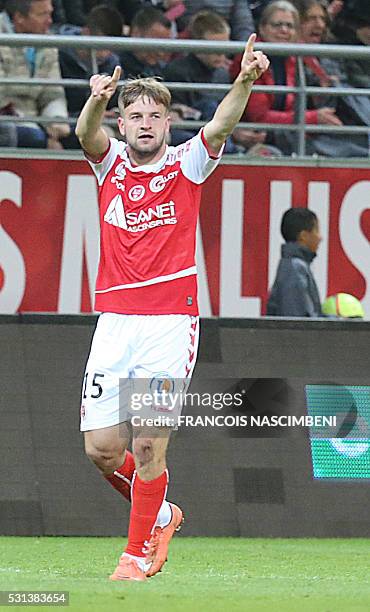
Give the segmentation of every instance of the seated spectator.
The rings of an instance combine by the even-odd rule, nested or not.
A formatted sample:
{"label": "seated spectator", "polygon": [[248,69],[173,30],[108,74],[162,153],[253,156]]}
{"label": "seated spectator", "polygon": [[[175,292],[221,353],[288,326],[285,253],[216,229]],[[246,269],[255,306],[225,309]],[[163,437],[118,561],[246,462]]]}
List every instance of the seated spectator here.
{"label": "seated spectator", "polygon": [[[118,37],[122,36],[123,23],[119,12],[109,6],[101,5],[92,9],[87,18],[86,26],[81,28],[77,26],[62,26],[60,33],[65,34]],[[65,78],[89,80],[96,71],[92,63],[90,49],[82,48],[60,49],[59,59],[62,77]],[[86,88],[65,86],[69,114],[76,117],[80,112],[90,94],[90,88],[87,84]],[[119,64],[119,56],[109,50],[100,49],[95,52],[99,73],[113,74],[115,66]],[[109,101],[108,109],[118,105],[116,97]]]}
{"label": "seated spectator", "polygon": [[[119,56],[107,49],[98,49],[95,54],[98,70],[93,66],[90,49],[86,48],[61,49],[59,55],[60,67],[63,78],[83,79],[88,80],[95,72],[112,74],[115,66],[119,64]],[[109,6],[101,5],[92,9],[88,15],[86,26],[82,27],[66,25],[60,27],[60,34],[67,34],[97,36],[122,36],[123,23],[119,12]],[[69,116],[77,117],[90,94],[90,86],[84,87],[65,86]],[[62,141],[64,148],[71,149],[80,148],[79,142],[74,131],[76,125],[73,125],[70,135]],[[109,100],[105,118],[117,118],[114,110],[118,105],[118,93]],[[109,126],[105,125],[105,129],[114,137],[115,133]]]}
{"label": "seated spectator", "polygon": [[[292,0],[299,13],[300,21],[299,41],[308,44],[318,44],[328,42],[328,27],[330,23],[330,18],[326,6],[325,0]],[[327,58],[309,57],[305,56],[303,60],[305,64],[307,85],[328,87],[339,84],[340,76],[340,69],[337,61],[331,58]]]}
{"label": "seated spectator", "polygon": [[315,257],[321,238],[317,216],[307,208],[291,208],[284,213],[281,224],[281,233],[286,243],[282,245],[281,258],[274,283],[271,290],[267,305],[267,315],[276,316],[299,317],[322,317],[320,298],[316,283],[310,268],[311,264]]}
{"label": "seated spectator", "polygon": [[[260,41],[283,44],[296,41],[299,33],[299,18],[297,9],[287,0],[276,0],[267,5],[262,14],[259,27]],[[241,120],[254,122],[291,124],[295,122],[295,94],[291,93],[270,94],[266,93],[252,93],[248,103],[248,107]],[[296,58],[292,56],[273,56],[269,55],[270,67],[256,83],[256,85],[281,85],[294,86],[296,82]],[[334,108],[323,107],[318,109],[310,109],[306,111],[305,119],[308,124],[322,124],[338,126],[342,124],[340,120],[336,115]],[[278,147],[284,154],[289,155],[295,150],[295,137],[291,138],[287,131],[274,132],[269,134],[267,142]],[[232,76],[236,77],[238,73],[241,59],[241,54],[234,59],[231,71]]]}
{"label": "seated spectator", "polygon": [[[359,67],[351,66],[347,78],[344,60],[329,58],[304,57],[307,85],[328,87],[332,85],[351,86],[351,79],[359,75],[361,80],[369,72],[370,64]],[[366,135],[352,134],[349,139],[346,134],[327,134],[323,133],[307,135],[307,153],[315,153],[328,157],[368,157],[368,140]],[[325,106],[335,108],[336,115],[343,125],[361,125],[370,126],[370,99],[361,96],[328,96],[317,95],[308,97],[308,108],[318,108]],[[328,27],[330,20],[325,3],[321,0],[293,0],[299,12],[301,21],[300,40],[305,43],[316,44],[328,41]],[[354,0],[351,0],[352,4],[346,5],[346,19],[341,18],[347,32],[351,20],[349,15],[354,6]],[[365,22],[366,20],[366,9],[364,5],[361,18]],[[352,45],[352,34],[347,40]],[[370,15],[370,7],[367,11]],[[358,10],[362,7],[358,6]]]}
{"label": "seated spectator", "polygon": [[[146,5],[145,1],[137,0],[114,0],[114,6],[120,13],[125,24],[131,27],[133,19],[138,12]],[[99,2],[99,0],[95,0],[95,4]]]}
{"label": "seated spectator", "polygon": [[[169,63],[164,70],[163,76],[167,82],[205,83],[222,83],[226,84],[230,82],[229,72],[226,68],[226,56],[222,53],[190,53],[187,55],[178,57]],[[211,11],[200,11],[191,20],[189,29],[190,37],[196,40],[204,40],[221,42],[229,40],[230,27],[224,18]],[[225,93],[206,92],[199,90],[193,91],[173,91],[172,96],[173,103],[185,105],[199,111],[198,117],[205,120],[211,119],[220,101],[224,97]]]}
{"label": "seated spectator", "polygon": [[[229,83],[230,79],[227,67],[227,59],[224,53],[191,53],[183,57],[178,57],[168,64],[164,71],[164,77],[167,82],[207,83]],[[191,91],[175,91],[171,94],[175,109],[182,118],[195,118],[207,121],[211,119],[220,101],[226,93],[220,92],[205,92],[201,90]],[[229,40],[230,28],[226,20],[215,12],[207,11],[201,11],[192,17],[189,26],[189,34],[192,39],[220,42]],[[264,136],[249,130],[236,129],[233,136],[235,142],[247,148],[252,145],[263,141]],[[232,141],[227,141],[226,152],[232,153],[236,151]]]}
{"label": "seated spectator", "polygon": [[255,26],[248,0],[183,0],[186,10],[185,17],[189,22],[191,17],[202,10],[210,10],[216,12],[225,18],[229,24],[231,29],[231,40],[246,41],[250,35],[255,31]]}
{"label": "seated spectator", "polygon": [[[62,24],[69,24],[81,27],[86,25],[87,21],[87,17],[93,8],[101,3],[101,0],[53,0],[53,22],[55,29]],[[141,0],[113,0],[109,2],[109,6],[118,10],[124,23],[130,25],[133,17],[142,7]]]}
{"label": "seated spectator", "polygon": [[84,0],[53,0],[53,23],[56,26],[66,23],[82,27],[86,22],[86,16],[87,12]]}
{"label": "seated spectator", "polygon": [[[168,64],[164,70],[163,77],[168,82],[211,83],[229,83],[229,74],[225,67],[226,57],[223,53],[203,54],[190,53],[184,57],[179,56]],[[224,93],[205,92],[200,90],[192,91],[176,91],[172,91],[172,120],[183,119],[209,120],[213,115],[220,101],[224,97]],[[229,41],[230,27],[224,18],[211,11],[201,11],[191,18],[189,29],[190,38],[197,40],[201,39],[217,41]],[[193,136],[196,132],[180,130],[177,134],[184,141]],[[176,145],[181,143],[176,140]]]}
{"label": "seated spectator", "polygon": [[162,6],[165,16],[171,21],[172,34],[174,38],[181,37],[187,38],[187,34],[182,35],[181,33],[185,30],[187,21],[185,16],[186,10],[183,0],[163,0]]}
{"label": "seated spectator", "polygon": [[[53,118],[67,118],[67,106],[63,87],[57,86],[3,85],[0,88],[0,113],[8,115]],[[61,79],[58,59],[58,53],[56,49],[49,48],[17,47],[1,47],[0,48],[0,77],[39,78]],[[46,34],[51,24],[52,5],[50,0],[7,0],[5,4],[5,11],[0,14],[0,32],[7,33]],[[56,122],[41,126],[36,123],[16,123],[17,141],[17,147],[61,148],[60,139],[69,134],[70,129],[68,124]]]}
{"label": "seated spectator", "polygon": [[327,10],[330,21],[332,21],[336,16],[342,9],[344,4],[344,0],[329,0],[328,4],[327,5]]}
{"label": "seated spectator", "polygon": [[[332,24],[331,29],[335,37],[334,43],[339,44],[370,46],[370,0],[349,0],[344,5],[343,9],[337,14]],[[348,84],[353,87],[370,88],[370,59],[340,58],[340,63],[343,75]]]}
{"label": "seated spectator", "polygon": [[[126,77],[137,77],[162,76],[164,67],[168,62],[171,54],[153,50],[138,51],[137,50],[123,51],[120,55],[120,63],[124,71]],[[150,6],[147,6],[138,12],[133,19],[130,32],[130,37],[143,38],[160,38],[167,39],[171,38],[171,23],[160,10]]]}

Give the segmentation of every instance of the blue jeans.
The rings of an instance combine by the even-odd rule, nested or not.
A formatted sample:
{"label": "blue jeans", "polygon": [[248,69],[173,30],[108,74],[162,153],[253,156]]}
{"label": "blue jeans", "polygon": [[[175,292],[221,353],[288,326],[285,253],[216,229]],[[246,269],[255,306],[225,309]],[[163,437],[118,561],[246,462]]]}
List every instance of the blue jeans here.
{"label": "blue jeans", "polygon": [[40,127],[32,127],[17,125],[17,134],[18,142],[17,146],[27,148],[47,148],[47,142],[48,138],[46,132]]}

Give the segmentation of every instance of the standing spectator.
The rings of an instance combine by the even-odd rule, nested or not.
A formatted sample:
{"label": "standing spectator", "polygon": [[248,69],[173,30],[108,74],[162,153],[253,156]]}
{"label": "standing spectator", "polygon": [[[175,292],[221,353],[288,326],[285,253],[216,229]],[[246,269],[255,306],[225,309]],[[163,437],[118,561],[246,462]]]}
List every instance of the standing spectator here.
{"label": "standing spectator", "polygon": [[[49,118],[67,118],[66,98],[62,86],[56,86],[0,85],[0,108],[3,114],[19,116],[41,116]],[[40,78],[61,79],[57,50],[52,48],[14,47],[0,47],[0,77]],[[46,34],[51,24],[52,5],[50,0],[8,0],[5,4],[5,11],[0,14],[0,32],[7,33]],[[60,139],[69,134],[70,129],[68,124],[54,123],[49,124],[44,128],[35,123],[20,124],[16,123],[17,147],[61,148]]]}
{"label": "standing spectator", "polygon": [[195,14],[202,10],[212,10],[223,16],[229,23],[231,30],[231,40],[244,41],[255,29],[254,22],[248,0],[184,0],[186,11],[185,15],[189,20]]}
{"label": "standing spectator", "polygon": [[[299,33],[299,18],[297,9],[287,0],[276,0],[267,5],[262,14],[259,26],[260,41],[283,44],[296,41]],[[248,110],[244,113],[243,120],[254,122],[292,124],[295,120],[295,94],[289,93],[270,94],[266,93],[253,93],[248,103]],[[292,86],[296,85],[296,58],[292,56],[272,56],[270,67],[255,84],[258,85],[281,85]],[[340,119],[336,116],[334,108],[323,107],[318,109],[307,110],[305,117],[306,123],[313,124],[342,125]],[[268,143],[275,145],[287,155],[291,154],[294,150],[294,144],[287,134],[275,132],[268,137]],[[236,76],[238,72],[240,63],[240,56],[236,56],[231,69],[232,76]]]}
{"label": "standing spectator", "polygon": [[[164,67],[169,59],[169,54],[153,50],[141,51],[132,50],[134,51],[125,51],[120,54],[120,63],[125,73],[126,77],[135,77],[162,76]],[[138,12],[133,19],[130,32],[130,37],[145,38],[160,38],[167,39],[171,38],[171,23],[160,10],[150,6],[147,6]]]}
{"label": "standing spectator", "polygon": [[282,257],[279,263],[276,277],[267,303],[267,315],[278,316],[303,317],[322,317],[320,298],[317,286],[311,270],[310,266],[316,255],[321,238],[317,216],[307,208],[297,207],[287,210],[283,215],[281,225],[281,233],[286,243],[282,247]]}

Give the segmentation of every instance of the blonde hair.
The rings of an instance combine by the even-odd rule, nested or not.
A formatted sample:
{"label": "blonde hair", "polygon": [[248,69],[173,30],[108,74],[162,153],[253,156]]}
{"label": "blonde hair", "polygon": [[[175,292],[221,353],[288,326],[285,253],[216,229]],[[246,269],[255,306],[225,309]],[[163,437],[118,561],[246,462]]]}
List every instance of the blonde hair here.
{"label": "blonde hair", "polygon": [[167,111],[170,109],[171,101],[171,94],[167,87],[156,78],[152,77],[128,79],[122,87],[118,99],[118,104],[121,115],[122,115],[124,109],[131,105],[139,98],[147,98],[153,101],[157,104],[163,104]]}

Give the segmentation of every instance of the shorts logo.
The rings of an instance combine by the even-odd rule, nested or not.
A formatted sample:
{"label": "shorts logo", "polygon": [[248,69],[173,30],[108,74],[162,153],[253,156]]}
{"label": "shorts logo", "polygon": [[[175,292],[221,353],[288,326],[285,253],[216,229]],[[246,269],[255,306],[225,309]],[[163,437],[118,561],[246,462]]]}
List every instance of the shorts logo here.
{"label": "shorts logo", "polygon": [[156,176],[152,179],[151,180],[149,184],[149,188],[153,193],[157,193],[161,191],[165,188],[167,182],[173,179],[178,175],[179,171],[178,170],[170,172],[167,176],[160,175]]}
{"label": "shorts logo", "polygon": [[145,194],[145,187],[142,185],[135,185],[129,190],[128,195],[129,199],[132,201],[137,201],[141,199],[142,199]]}
{"label": "shorts logo", "polygon": [[157,393],[173,393],[175,386],[174,380],[168,373],[164,372],[159,372],[154,375],[150,382],[150,391],[152,392],[157,391]]}
{"label": "shorts logo", "polygon": [[84,419],[86,414],[85,406],[83,405],[81,405],[80,413],[81,419]]}

